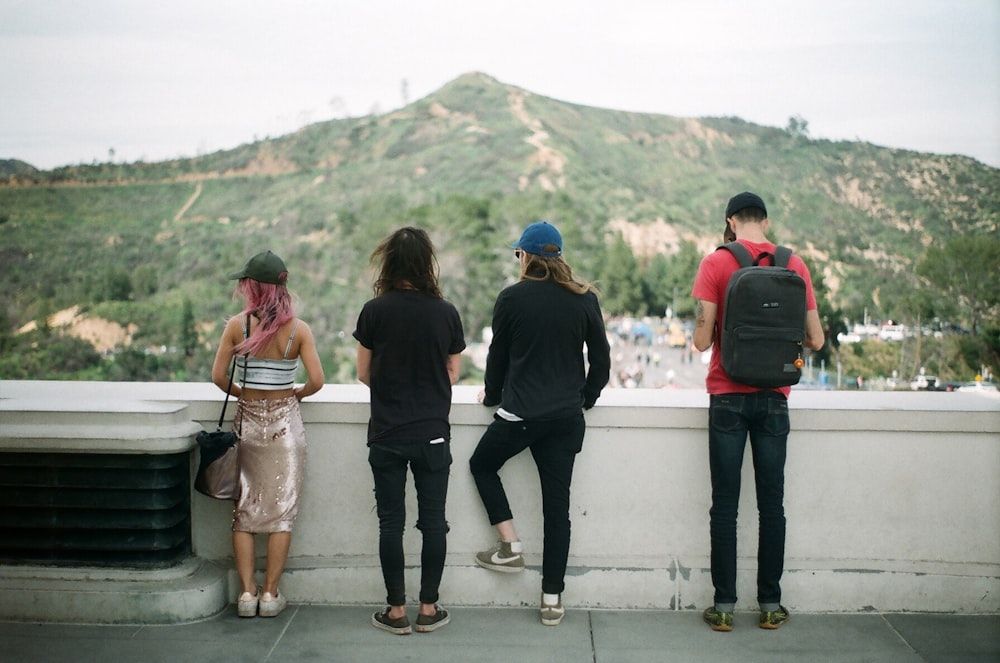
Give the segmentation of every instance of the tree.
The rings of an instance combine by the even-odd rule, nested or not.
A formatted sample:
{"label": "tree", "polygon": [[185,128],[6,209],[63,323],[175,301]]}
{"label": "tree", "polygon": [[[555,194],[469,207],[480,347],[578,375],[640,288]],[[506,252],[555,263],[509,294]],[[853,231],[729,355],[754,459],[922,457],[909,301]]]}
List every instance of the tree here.
{"label": "tree", "polygon": [[808,121],[798,115],[793,116],[789,117],[787,126],[786,127],[786,132],[790,135],[796,138],[808,138]]}
{"label": "tree", "polygon": [[616,233],[606,251],[604,263],[601,269],[598,285],[601,292],[602,307],[610,314],[640,313],[644,311],[643,283],[639,274],[638,262],[620,233]]}
{"label": "tree", "polygon": [[190,298],[185,297],[182,304],[181,327],[180,334],[181,346],[186,357],[191,357],[194,353],[198,344],[198,335],[196,330],[192,306]]}
{"label": "tree", "polygon": [[917,268],[917,273],[937,289],[953,300],[966,314],[972,334],[976,335],[983,319],[997,321],[1000,304],[1000,290],[997,286],[996,275],[1000,260],[1000,238],[992,235],[968,235],[951,238],[944,247],[930,246]]}

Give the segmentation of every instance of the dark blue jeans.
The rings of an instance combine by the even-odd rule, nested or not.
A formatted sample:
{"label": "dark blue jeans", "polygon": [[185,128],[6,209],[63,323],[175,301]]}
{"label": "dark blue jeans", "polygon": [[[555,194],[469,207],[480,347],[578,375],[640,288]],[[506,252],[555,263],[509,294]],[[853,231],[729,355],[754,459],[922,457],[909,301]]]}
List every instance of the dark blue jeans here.
{"label": "dark blue jeans", "polygon": [[556,594],[563,592],[570,540],[570,488],[575,457],[581,451],[585,430],[585,421],[582,413],[577,416],[555,420],[510,422],[496,417],[487,429],[470,459],[470,469],[491,524],[496,524],[513,518],[507,497],[498,474],[499,469],[511,458],[529,448],[538,471],[541,486],[543,521],[543,551],[542,592]]}
{"label": "dark blue jeans", "polygon": [[784,471],[789,423],[787,400],[780,393],[764,390],[749,394],[732,394],[712,395],[710,399],[709,445],[712,492],[712,504],[710,512],[711,568],[716,609],[730,611],[736,602],[737,542],[736,531],[742,467],[746,440],[749,434],[753,462],[759,523],[757,587],[758,602],[763,605],[777,605],[781,598],[780,581],[783,571],[784,550],[786,525],[783,505]]}
{"label": "dark blue jeans", "polygon": [[418,516],[416,526],[422,534],[420,603],[436,604],[447,551],[446,536],[449,530],[445,515],[445,507],[451,463],[450,443],[446,440],[437,444],[422,443],[374,444],[369,447],[369,462],[372,469],[379,522],[379,554],[387,595],[387,603],[392,606],[405,605],[403,534],[406,516],[405,503],[405,490],[407,467],[412,471],[417,494]]}

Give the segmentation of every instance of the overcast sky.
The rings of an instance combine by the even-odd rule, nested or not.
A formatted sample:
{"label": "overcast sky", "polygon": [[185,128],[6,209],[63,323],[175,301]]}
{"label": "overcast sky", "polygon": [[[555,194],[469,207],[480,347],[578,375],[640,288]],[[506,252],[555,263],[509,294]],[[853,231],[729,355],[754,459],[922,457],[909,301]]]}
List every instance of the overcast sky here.
{"label": "overcast sky", "polygon": [[882,146],[970,156],[1000,168],[1000,0],[619,0],[589,3],[579,0],[253,0],[0,0],[0,158],[19,158],[41,168],[108,160],[113,148],[115,161],[156,160],[205,153],[288,132],[312,121],[390,111],[430,93],[462,74],[476,70],[537,94],[585,105],[686,117],[735,116],[764,125],[784,127],[792,115],[806,119],[811,137],[867,141]]}

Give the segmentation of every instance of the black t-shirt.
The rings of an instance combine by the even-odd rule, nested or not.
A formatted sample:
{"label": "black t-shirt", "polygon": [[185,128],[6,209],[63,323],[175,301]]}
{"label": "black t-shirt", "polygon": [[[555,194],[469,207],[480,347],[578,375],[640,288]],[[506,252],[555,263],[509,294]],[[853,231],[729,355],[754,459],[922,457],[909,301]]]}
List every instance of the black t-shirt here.
{"label": "black t-shirt", "polygon": [[371,416],[368,429],[368,443],[428,441],[439,437],[450,438],[449,416],[451,401],[451,383],[446,369],[449,355],[460,354],[465,347],[462,323],[456,308],[449,302],[417,291],[393,290],[367,302],[360,313],[353,337],[363,346],[372,351],[370,382]]}

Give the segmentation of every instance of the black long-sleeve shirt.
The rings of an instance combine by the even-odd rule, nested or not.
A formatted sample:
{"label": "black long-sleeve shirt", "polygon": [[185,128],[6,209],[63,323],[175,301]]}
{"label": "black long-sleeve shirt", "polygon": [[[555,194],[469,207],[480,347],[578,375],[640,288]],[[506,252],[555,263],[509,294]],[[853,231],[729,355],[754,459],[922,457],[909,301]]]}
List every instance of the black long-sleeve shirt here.
{"label": "black long-sleeve shirt", "polygon": [[610,378],[610,350],[600,307],[595,293],[576,294],[552,281],[523,280],[502,290],[494,306],[492,327],[493,335],[487,359],[484,405],[499,405],[506,411],[527,420],[563,418],[579,414],[582,408],[592,407]]}

